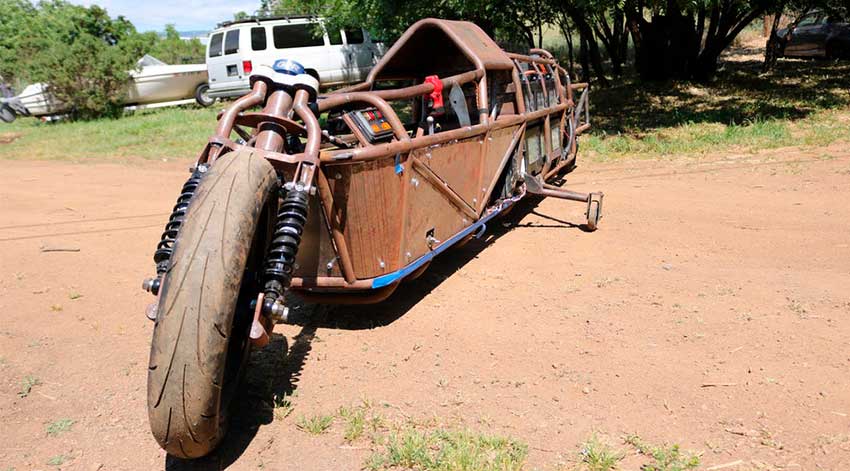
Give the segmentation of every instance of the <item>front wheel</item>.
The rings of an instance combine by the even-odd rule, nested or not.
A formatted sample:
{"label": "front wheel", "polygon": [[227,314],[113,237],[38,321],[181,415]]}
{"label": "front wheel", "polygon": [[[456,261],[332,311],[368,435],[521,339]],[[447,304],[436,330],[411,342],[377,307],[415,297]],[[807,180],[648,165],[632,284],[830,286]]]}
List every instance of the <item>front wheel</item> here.
{"label": "front wheel", "polygon": [[271,164],[251,151],[227,153],[213,164],[201,181],[189,207],[178,237],[170,266],[163,279],[151,348],[148,378],[148,411],[151,430],[158,443],[170,454],[182,458],[196,458],[207,454],[216,447],[226,431],[228,409],[249,353],[248,334],[252,320],[250,300],[259,290],[259,275],[265,253],[270,214],[275,214],[277,178]]}

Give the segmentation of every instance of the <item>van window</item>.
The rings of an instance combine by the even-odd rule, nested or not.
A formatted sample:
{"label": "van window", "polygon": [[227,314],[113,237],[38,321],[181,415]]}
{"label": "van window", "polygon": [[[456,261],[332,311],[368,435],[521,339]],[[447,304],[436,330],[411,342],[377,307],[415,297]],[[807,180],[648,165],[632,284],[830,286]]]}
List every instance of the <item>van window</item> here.
{"label": "van window", "polygon": [[342,38],[341,30],[329,30],[328,33],[331,45],[340,45],[343,43]]}
{"label": "van window", "polygon": [[297,24],[295,25],[279,25],[273,27],[273,39],[275,48],[281,49],[303,47],[320,46],[324,45],[323,37],[315,35],[316,31],[313,24]]}
{"label": "van window", "polygon": [[210,40],[209,53],[209,57],[216,57],[221,56],[222,52],[222,41],[223,33],[217,33],[212,36]]}
{"label": "van window", "polygon": [[236,29],[227,32],[225,37],[224,46],[224,54],[226,55],[233,54],[238,52],[239,46],[239,36],[240,30]]}
{"label": "van window", "polygon": [[357,29],[345,30],[348,45],[349,44],[360,44],[364,42],[364,35],[362,29]]}
{"label": "van window", "polygon": [[255,27],[251,29],[251,38],[252,50],[257,51],[261,51],[267,49],[267,42],[266,29],[263,27]]}

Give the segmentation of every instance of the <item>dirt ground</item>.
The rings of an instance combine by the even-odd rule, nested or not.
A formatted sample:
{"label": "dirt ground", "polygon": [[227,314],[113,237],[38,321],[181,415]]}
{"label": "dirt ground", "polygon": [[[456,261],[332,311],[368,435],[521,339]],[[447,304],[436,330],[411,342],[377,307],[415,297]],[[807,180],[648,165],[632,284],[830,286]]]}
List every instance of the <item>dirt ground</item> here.
{"label": "dirt ground", "polygon": [[[703,468],[739,462],[725,469],[850,470],[850,191],[850,156],[845,143],[814,151],[791,149],[718,158],[583,164],[568,180],[573,189],[605,191],[604,218],[597,233],[581,231],[582,205],[555,200],[527,203],[513,212],[510,220],[492,224],[488,237],[442,255],[425,275],[380,305],[349,308],[300,307],[312,320],[300,326],[278,326],[273,344],[255,356],[236,422],[220,451],[195,469],[357,470],[371,453],[368,442],[347,444],[337,423],[319,437],[297,429],[298,416],[327,413],[368,399],[389,417],[425,420],[510,436],[529,444],[528,469],[554,470],[575,460],[579,444],[596,432],[625,449],[619,437],[632,432],[653,443],[677,443],[702,455]],[[146,365],[152,326],[143,313],[152,298],[140,289],[141,279],[153,273],[152,253],[180,185],[187,176],[187,162],[128,165],[3,162],[0,194],[0,469],[150,470],[192,468],[166,457],[149,434],[145,400]],[[287,417],[274,417],[271,395],[291,392],[294,411]],[[67,431],[49,434],[47,428],[64,418],[75,421]],[[629,453],[620,469],[637,469],[644,458]]]}

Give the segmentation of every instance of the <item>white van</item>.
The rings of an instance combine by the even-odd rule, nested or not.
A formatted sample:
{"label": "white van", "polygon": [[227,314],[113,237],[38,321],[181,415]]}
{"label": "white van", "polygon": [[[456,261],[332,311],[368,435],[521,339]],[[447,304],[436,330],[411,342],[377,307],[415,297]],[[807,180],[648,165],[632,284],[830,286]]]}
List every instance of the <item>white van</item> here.
{"label": "white van", "polygon": [[[250,90],[249,76],[254,67],[261,65],[271,66],[278,59],[289,59],[301,63],[308,71],[314,71],[318,76],[322,86],[338,85],[362,81],[383,53],[383,46],[379,43],[373,43],[368,33],[361,28],[327,31],[322,18],[302,16],[242,20],[222,23],[210,35],[207,47],[206,61],[209,77],[209,97],[226,97],[241,96]],[[316,35],[317,23],[323,33],[321,37]]]}

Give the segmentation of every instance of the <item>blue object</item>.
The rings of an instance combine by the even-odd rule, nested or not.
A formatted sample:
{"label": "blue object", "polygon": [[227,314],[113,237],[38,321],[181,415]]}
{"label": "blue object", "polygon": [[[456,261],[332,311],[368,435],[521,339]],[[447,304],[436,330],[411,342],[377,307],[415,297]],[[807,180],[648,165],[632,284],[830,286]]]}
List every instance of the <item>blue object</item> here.
{"label": "blue object", "polygon": [[403,172],[403,167],[401,163],[400,162],[400,153],[397,153],[395,157],[395,173],[400,176]]}
{"label": "blue object", "polygon": [[299,63],[295,61],[288,59],[279,59],[273,64],[272,68],[277,72],[286,74],[291,75],[297,75],[305,73],[305,68]]}

